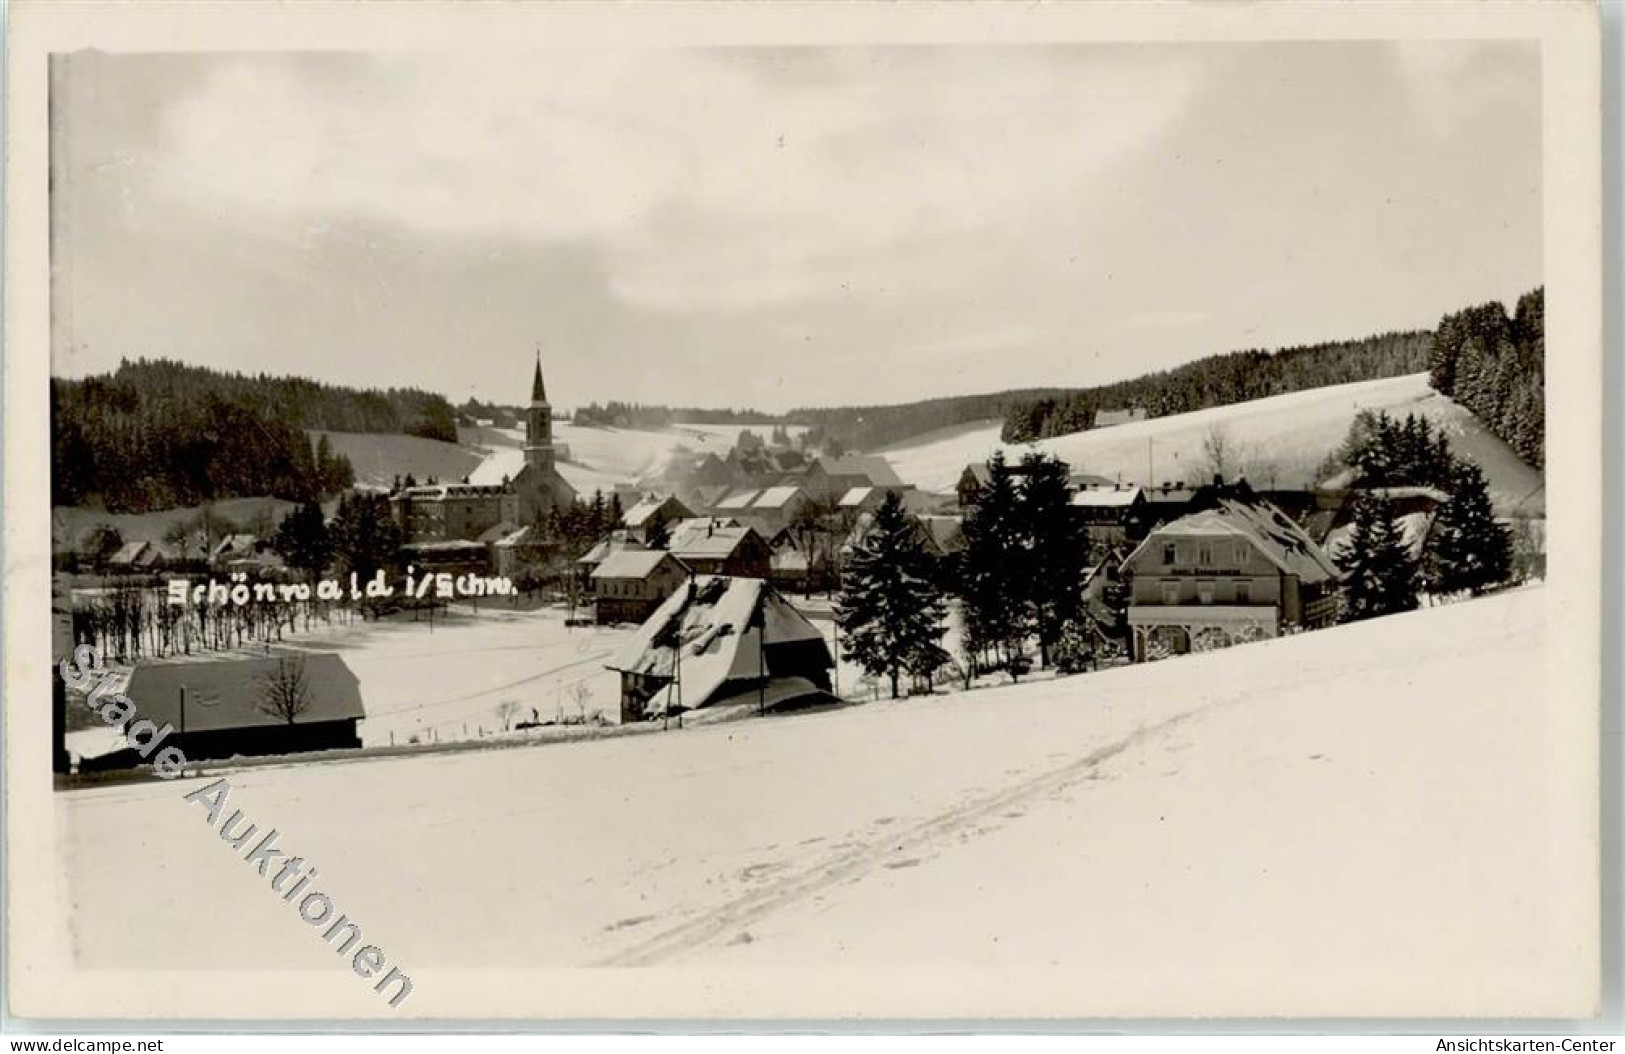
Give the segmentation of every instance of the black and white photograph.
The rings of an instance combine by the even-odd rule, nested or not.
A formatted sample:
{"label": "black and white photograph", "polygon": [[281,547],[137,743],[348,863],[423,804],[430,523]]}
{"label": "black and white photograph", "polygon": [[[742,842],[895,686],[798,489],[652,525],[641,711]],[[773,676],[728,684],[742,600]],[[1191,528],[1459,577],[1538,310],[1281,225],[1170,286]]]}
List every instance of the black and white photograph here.
{"label": "black and white photograph", "polygon": [[[11,328],[31,316],[37,344],[7,339],[7,717],[10,1012],[21,1017],[256,1019],[1590,1018],[1599,1009],[1598,778],[1601,355],[1597,268],[1595,8],[1587,4],[1377,5],[1210,10],[1128,4],[1059,12],[971,6],[927,32],[935,6],[621,10],[496,4],[439,20],[381,4],[347,34],[221,32],[219,38],[144,33],[149,17],[36,38],[28,157],[12,156],[14,193],[38,192],[28,220],[13,211]],[[253,10],[276,31],[349,4]]]}

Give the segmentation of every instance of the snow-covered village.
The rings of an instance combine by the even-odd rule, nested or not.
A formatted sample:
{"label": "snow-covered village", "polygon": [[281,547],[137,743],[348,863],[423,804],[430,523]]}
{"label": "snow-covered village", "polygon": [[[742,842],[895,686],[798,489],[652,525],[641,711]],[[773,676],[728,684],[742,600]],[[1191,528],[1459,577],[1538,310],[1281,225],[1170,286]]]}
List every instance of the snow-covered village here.
{"label": "snow-covered village", "polygon": [[[53,153],[61,227],[51,383],[52,797],[63,844],[57,896],[77,969],[324,970],[346,916],[399,965],[357,1012],[705,1013],[707,995],[608,979],[593,998],[541,1008],[537,991],[446,1008],[425,978],[444,970],[684,967],[749,978],[808,969],[1008,971],[1031,980],[1030,1013],[1219,1013],[1236,957],[1250,962],[1247,1008],[1426,1010],[1420,978],[1462,977],[1475,1006],[1563,1007],[1573,988],[1571,918],[1530,909],[1571,884],[1563,856],[1505,871],[1507,846],[1540,844],[1567,819],[1516,777],[1548,767],[1546,312],[1539,203],[1539,53],[1496,44],[1295,44],[1239,57],[1198,48],[1068,55],[666,53],[604,73],[562,56],[545,74],[501,59],[426,72],[405,58],[295,72],[272,56],[200,57],[160,77],[163,58],[78,54],[52,67],[68,149]],[[196,833],[239,806],[243,816],[295,843],[345,913],[324,935],[306,909],[242,891],[244,867]],[[943,988],[797,991],[796,1012],[941,1014]],[[240,125],[270,149],[265,172],[223,158]],[[490,144],[525,135],[569,146],[520,150],[524,164]],[[1159,219],[1188,205],[1237,222]],[[415,121],[462,148],[421,148]],[[1300,120],[1306,94],[1338,117]],[[1349,129],[1382,125],[1382,154]],[[225,779],[231,802],[195,797]]]}

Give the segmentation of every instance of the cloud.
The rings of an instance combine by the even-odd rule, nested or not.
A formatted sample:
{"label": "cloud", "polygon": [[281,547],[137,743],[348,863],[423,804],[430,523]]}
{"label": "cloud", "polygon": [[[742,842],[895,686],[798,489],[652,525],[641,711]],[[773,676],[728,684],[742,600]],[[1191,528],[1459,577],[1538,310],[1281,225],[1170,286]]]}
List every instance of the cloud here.
{"label": "cloud", "polygon": [[171,107],[164,123],[163,187],[176,198],[254,216],[266,224],[358,217],[429,236],[515,236],[549,242],[586,242],[605,253],[614,290],[633,305],[672,312],[704,308],[742,311],[896,281],[899,274],[940,286],[963,280],[940,265],[944,241],[979,234],[1050,239],[1085,222],[1090,196],[1128,156],[1152,143],[1189,102],[1199,82],[1199,67],[1189,54],[1073,54],[979,48],[889,49],[826,53],[670,50],[356,58],[346,70],[318,78],[292,63],[254,56],[224,59],[195,94]]}

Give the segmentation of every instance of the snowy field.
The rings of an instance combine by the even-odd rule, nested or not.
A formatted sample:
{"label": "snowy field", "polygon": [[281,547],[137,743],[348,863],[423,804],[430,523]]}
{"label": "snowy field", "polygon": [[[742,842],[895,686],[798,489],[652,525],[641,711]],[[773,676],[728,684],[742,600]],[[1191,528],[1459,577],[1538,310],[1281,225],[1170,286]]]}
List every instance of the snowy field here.
{"label": "snowy field", "polygon": [[[588,495],[597,488],[610,492],[617,483],[631,484],[659,472],[681,448],[693,453],[714,453],[724,457],[734,445],[740,433],[749,429],[765,440],[773,429],[773,425],[675,424],[665,430],[579,426],[569,422],[553,422],[554,441],[569,447],[569,460],[559,462],[559,471],[578,491]],[[516,445],[492,445],[483,463],[470,475],[471,483],[497,483],[505,476],[512,477],[524,463],[523,451],[524,429],[486,429]],[[806,431],[805,426],[789,425],[786,430],[793,436]]]}
{"label": "snowy field", "polygon": [[1000,444],[1000,423],[958,427],[880,450],[903,479],[933,493],[951,489],[966,463],[985,459],[1000,447],[1013,459],[1035,448],[1058,456],[1076,470],[1143,484],[1150,470],[1154,481],[1196,481],[1203,475],[1203,443],[1212,427],[1222,429],[1232,456],[1256,485],[1298,487],[1313,484],[1324,458],[1344,440],[1353,417],[1362,409],[1385,410],[1392,414],[1421,413],[1443,428],[1457,450],[1484,468],[1500,514],[1540,515],[1545,511],[1541,475],[1522,463],[1503,442],[1488,433],[1468,411],[1429,388],[1426,373],[1392,378],[1321,388],[1045,440],[1031,446]]}
{"label": "snowy field", "polygon": [[[1543,698],[1544,590],[1534,588],[1366,624],[1052,682],[558,746],[242,771],[232,776],[233,804],[275,827],[321,870],[322,883],[417,980],[416,1013],[470,1009],[436,1002],[433,970],[572,966],[707,966],[759,981],[776,970],[815,967],[997,971],[1032,987],[1030,1013],[1198,1013],[1237,998],[1258,1015],[1286,1006],[1389,1012],[1554,1011],[1574,985],[1585,862],[1548,853],[1572,825],[1551,798],[1550,700]],[[332,956],[203,823],[203,809],[182,801],[192,782],[104,788],[56,795],[72,946],[82,968],[324,970]],[[952,1003],[915,1003],[904,993],[929,973],[879,985],[803,993],[804,1013],[879,1006],[895,1013],[975,1012],[984,989],[970,986]],[[516,984],[487,992],[488,1008],[569,1014],[549,993]],[[625,1014],[647,1005],[642,985],[605,979],[591,1008]],[[1426,995],[1442,977],[1470,996],[1464,1004],[1430,1005]],[[434,676],[429,649],[406,679]],[[142,911],[127,911],[124,889],[142,889]],[[422,683],[425,698],[452,687]]]}
{"label": "snowy field", "polygon": [[500,730],[499,704],[511,700],[519,705],[519,720],[556,720],[589,716],[596,710],[610,723],[618,721],[618,676],[602,666],[631,631],[620,627],[566,627],[560,607],[523,612],[506,608],[501,600],[485,600],[480,610],[459,602],[451,619],[433,624],[408,620],[355,624],[297,638],[293,648],[338,652],[357,676],[368,716],[359,726],[365,747],[407,742],[414,734],[424,741],[468,739]]}

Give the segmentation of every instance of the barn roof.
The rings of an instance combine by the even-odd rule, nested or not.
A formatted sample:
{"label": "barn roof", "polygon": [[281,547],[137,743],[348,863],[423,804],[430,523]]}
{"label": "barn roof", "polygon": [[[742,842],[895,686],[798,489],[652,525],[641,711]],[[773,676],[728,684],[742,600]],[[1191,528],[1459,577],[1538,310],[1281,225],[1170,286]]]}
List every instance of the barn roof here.
{"label": "barn roof", "polygon": [[[265,680],[275,675],[280,658],[245,659],[137,665],[124,692],[134,705],[137,717],[192,732],[285,725],[284,719],[260,710]],[[313,653],[292,658],[303,663],[309,706],[293,723],[302,724],[362,718],[366,716],[357,679],[339,654]],[[182,688],[186,697],[184,723],[181,717]]]}
{"label": "barn roof", "polygon": [[[823,647],[824,639],[818,629],[766,582],[756,579],[706,575],[693,578],[666,600],[607,665],[609,669],[669,680],[678,677],[682,704],[691,709],[710,703],[730,681],[759,678],[762,648],[783,644],[815,642]],[[831,665],[826,648],[825,659]]]}

